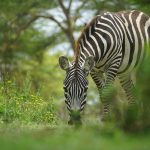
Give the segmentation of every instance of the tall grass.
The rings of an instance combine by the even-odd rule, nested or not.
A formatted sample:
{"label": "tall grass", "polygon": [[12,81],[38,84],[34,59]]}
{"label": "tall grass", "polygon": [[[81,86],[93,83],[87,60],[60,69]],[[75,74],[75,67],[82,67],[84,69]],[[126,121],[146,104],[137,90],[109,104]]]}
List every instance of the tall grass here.
{"label": "tall grass", "polygon": [[0,82],[0,119],[1,123],[9,123],[17,120],[17,121],[25,123],[31,122],[42,123],[48,123],[52,124],[56,122],[56,110],[53,100],[52,96],[48,99],[44,99],[40,94],[40,90],[39,92],[34,92],[32,89],[30,78],[28,77],[23,83],[22,85],[17,85],[17,81],[16,83],[15,80],[10,80],[6,79],[5,81]]}
{"label": "tall grass", "polygon": [[123,124],[122,125],[123,129],[125,129],[129,131],[146,131],[150,129],[150,57],[144,61],[138,70],[136,74],[136,87],[135,91],[136,99],[137,104],[136,104],[135,108],[131,109],[132,110],[127,109],[125,113],[124,120]]}

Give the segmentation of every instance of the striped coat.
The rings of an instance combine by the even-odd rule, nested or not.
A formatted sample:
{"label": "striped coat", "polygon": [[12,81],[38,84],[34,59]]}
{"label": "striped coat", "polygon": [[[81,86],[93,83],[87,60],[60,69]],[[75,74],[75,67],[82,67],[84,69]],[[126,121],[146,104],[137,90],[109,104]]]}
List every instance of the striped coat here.
{"label": "striped coat", "polygon": [[[70,97],[67,101],[67,104],[70,110],[74,106],[78,104],[78,108],[81,108],[81,103],[85,104],[84,100],[77,96],[75,99],[71,97],[71,94],[76,96],[79,92],[70,91],[72,84],[71,80],[75,78],[77,79],[81,77],[76,74],[80,74],[84,75],[83,71],[86,74],[90,73],[99,91],[101,97],[103,117],[108,114],[110,108],[109,95],[112,84],[117,75],[119,77],[121,85],[126,93],[129,105],[133,105],[135,103],[135,99],[132,93],[134,87],[132,81],[131,76],[132,72],[136,69],[146,56],[148,52],[147,48],[149,47],[150,33],[150,17],[143,13],[135,10],[131,11],[123,11],[114,13],[110,12],[107,12],[101,15],[96,16],[84,29],[82,33],[77,42],[75,58],[73,62],[70,64],[65,56],[61,57],[59,62],[62,69],[67,70],[67,77],[64,82],[65,94],[70,92],[69,97]],[[84,91],[84,86],[80,87],[84,78],[82,78],[80,85],[76,83],[75,85],[76,89],[75,91],[80,91],[82,96],[82,92],[86,95]],[[70,71],[72,71],[72,75],[68,75]],[[73,104],[72,102],[74,101],[79,103]],[[102,76],[105,74],[105,77]],[[86,75],[85,76],[86,81]]]}
{"label": "striped coat", "polygon": [[77,52],[75,57],[78,64],[78,60],[82,63],[84,62],[85,58],[92,55],[94,58],[96,65],[95,67],[101,70],[105,70],[103,69],[108,67],[107,66],[112,60],[114,58],[119,54],[121,55],[121,60],[120,64],[119,69],[117,72],[118,74],[129,73],[143,60],[144,55],[145,51],[144,50],[144,46],[149,43],[150,35],[150,20],[149,16],[148,16],[142,12],[134,11],[123,11],[116,13],[108,12],[101,15],[96,16],[86,27],[83,31],[77,43]]}

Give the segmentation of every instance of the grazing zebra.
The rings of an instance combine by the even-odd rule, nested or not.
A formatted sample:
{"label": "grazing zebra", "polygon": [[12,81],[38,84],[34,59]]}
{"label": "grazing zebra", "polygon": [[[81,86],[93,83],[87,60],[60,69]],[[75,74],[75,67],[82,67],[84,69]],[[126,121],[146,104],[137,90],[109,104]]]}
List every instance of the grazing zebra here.
{"label": "grazing zebra", "polygon": [[[75,58],[71,64],[66,57],[62,56],[59,59],[59,64],[62,69],[66,71],[66,77],[64,81],[64,92],[66,100],[67,107],[70,112],[70,115],[76,112],[80,112],[83,110],[86,102],[88,83],[87,77],[89,73],[96,84],[100,94],[104,119],[106,117],[109,111],[110,107],[109,97],[108,96],[113,82],[116,77],[119,77],[122,86],[127,96],[128,104],[134,105],[135,101],[132,93],[133,85],[131,78],[131,74],[139,65],[146,56],[148,51],[144,50],[149,46],[150,32],[150,17],[143,13],[135,10],[131,11],[123,11],[115,13],[111,12],[107,12],[101,15],[96,16],[84,29],[77,42]],[[103,74],[106,74],[104,79]]]}

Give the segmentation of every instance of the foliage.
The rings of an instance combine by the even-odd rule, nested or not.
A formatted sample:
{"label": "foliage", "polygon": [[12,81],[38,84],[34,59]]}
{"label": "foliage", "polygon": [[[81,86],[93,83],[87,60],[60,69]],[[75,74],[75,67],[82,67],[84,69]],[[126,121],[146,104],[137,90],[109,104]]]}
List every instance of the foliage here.
{"label": "foliage", "polygon": [[28,78],[27,81],[24,81],[24,85],[19,89],[15,82],[13,81],[8,80],[1,83],[0,86],[0,93],[2,93],[0,99],[0,117],[1,123],[3,122],[5,123],[10,122],[8,123],[18,120],[19,122],[30,123],[28,122],[47,123],[54,124],[56,121],[55,107],[53,102],[53,98],[50,98],[46,100],[41,97],[40,94],[41,93],[33,93],[31,89],[31,86],[30,81]]}
{"label": "foliage", "polygon": [[[30,149],[35,150],[40,149],[44,150],[48,149],[61,150],[75,150],[79,149],[94,150],[106,149],[115,150],[134,150],[132,149],[146,150],[150,150],[150,136],[149,132],[150,124],[150,109],[149,92],[150,68],[149,70],[150,59],[144,63],[137,75],[137,89],[136,94],[138,98],[137,109],[130,110],[125,108],[126,100],[123,92],[120,92],[120,86],[117,82],[114,89],[115,91],[111,96],[111,100],[114,105],[111,114],[112,119],[110,122],[103,124],[99,121],[100,115],[100,108],[98,99],[98,92],[90,77],[88,97],[86,108],[83,114],[83,125],[80,127],[69,126],[66,124],[68,120],[64,103],[62,84],[65,74],[58,66],[58,59],[60,55],[66,54],[70,56],[74,50],[75,42],[84,25],[95,15],[103,13],[105,11],[117,11],[129,9],[138,9],[150,14],[150,6],[149,0],[143,1],[139,0],[55,0],[2,0],[0,2],[0,89],[0,141],[1,149],[5,150],[13,149],[17,150]],[[64,42],[68,43],[68,47],[64,46]]]}
{"label": "foliage", "polygon": [[[141,117],[142,124],[144,128],[148,129],[150,126],[150,106],[149,108],[150,104],[149,98],[150,96],[150,87],[148,83],[149,83],[150,79],[150,70],[149,66],[150,62],[150,57],[148,57],[141,67],[137,75],[137,82],[138,88],[137,86],[139,99],[142,101],[139,102],[142,114]],[[149,48],[148,52],[150,50]]]}
{"label": "foliage", "polygon": [[[122,124],[122,128],[126,130],[131,131],[137,132],[143,130],[149,130],[150,128],[150,115],[149,117],[150,111],[150,103],[149,99],[150,95],[150,87],[148,83],[149,83],[150,77],[150,70],[149,66],[150,62],[150,57],[147,57],[147,58],[142,64],[138,70],[137,72],[137,76],[136,91],[135,90],[136,95],[136,99],[137,103],[135,107],[128,109],[125,110],[124,121]],[[149,50],[150,49],[146,50],[149,51]]]}

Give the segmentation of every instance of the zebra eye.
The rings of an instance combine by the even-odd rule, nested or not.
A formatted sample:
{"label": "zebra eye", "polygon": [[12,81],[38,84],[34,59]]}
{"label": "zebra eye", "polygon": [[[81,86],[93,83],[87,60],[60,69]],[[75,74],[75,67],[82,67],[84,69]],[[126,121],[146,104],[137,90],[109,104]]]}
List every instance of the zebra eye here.
{"label": "zebra eye", "polygon": [[84,90],[84,92],[87,92],[88,88],[87,86]]}
{"label": "zebra eye", "polygon": [[63,87],[64,91],[67,92],[67,88],[65,87]]}
{"label": "zebra eye", "polygon": [[85,99],[87,95],[85,93],[83,96],[84,100]]}
{"label": "zebra eye", "polygon": [[81,98],[82,100],[86,99],[87,95],[88,94],[84,93]]}

